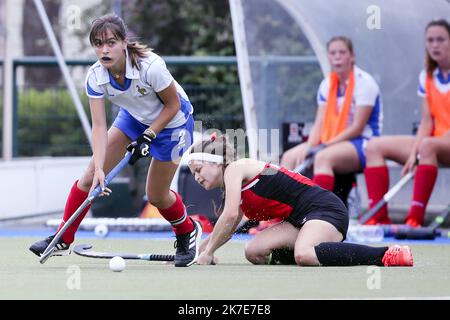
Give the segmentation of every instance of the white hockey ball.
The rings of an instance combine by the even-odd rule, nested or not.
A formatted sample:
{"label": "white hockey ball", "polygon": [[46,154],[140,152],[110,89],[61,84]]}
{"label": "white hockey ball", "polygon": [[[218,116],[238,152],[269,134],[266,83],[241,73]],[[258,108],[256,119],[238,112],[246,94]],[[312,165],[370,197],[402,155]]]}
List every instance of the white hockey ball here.
{"label": "white hockey ball", "polygon": [[107,236],[109,232],[108,226],[104,224],[100,224],[95,227],[94,232],[97,237],[99,237],[103,238]]}
{"label": "white hockey ball", "polygon": [[116,256],[112,258],[109,263],[109,267],[112,271],[116,272],[120,272],[124,270],[126,265],[125,261],[122,257]]}

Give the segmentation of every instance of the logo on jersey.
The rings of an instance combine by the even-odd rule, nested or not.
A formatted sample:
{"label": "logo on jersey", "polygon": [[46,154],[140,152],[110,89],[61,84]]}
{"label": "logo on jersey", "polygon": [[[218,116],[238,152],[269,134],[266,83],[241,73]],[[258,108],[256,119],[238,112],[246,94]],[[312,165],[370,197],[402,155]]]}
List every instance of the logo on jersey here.
{"label": "logo on jersey", "polygon": [[137,91],[142,95],[140,96],[144,96],[146,93],[146,89],[144,88],[139,87],[139,85],[136,85]]}

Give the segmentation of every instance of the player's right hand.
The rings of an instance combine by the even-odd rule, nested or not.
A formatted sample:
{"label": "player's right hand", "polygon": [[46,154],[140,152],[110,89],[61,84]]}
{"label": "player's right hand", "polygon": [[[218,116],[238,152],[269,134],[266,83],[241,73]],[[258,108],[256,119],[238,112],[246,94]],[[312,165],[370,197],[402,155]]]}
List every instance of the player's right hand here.
{"label": "player's right hand", "polygon": [[402,176],[406,175],[407,173],[413,171],[418,162],[417,155],[415,154],[411,154],[406,162],[403,167],[401,173]]}
{"label": "player's right hand", "polygon": [[325,144],[319,144],[309,148],[306,152],[305,160],[306,159],[310,158],[314,156],[318,153],[318,152],[327,147],[327,145]]}

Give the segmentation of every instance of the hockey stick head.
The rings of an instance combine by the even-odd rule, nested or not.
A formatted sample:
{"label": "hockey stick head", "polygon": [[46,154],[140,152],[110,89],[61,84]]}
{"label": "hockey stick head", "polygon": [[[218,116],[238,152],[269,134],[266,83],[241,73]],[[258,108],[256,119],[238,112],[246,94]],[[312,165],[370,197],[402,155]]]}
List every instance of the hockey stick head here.
{"label": "hockey stick head", "polygon": [[46,249],[42,255],[41,256],[39,260],[40,263],[43,264],[44,264],[47,260],[52,254],[56,248],[57,247],[53,246],[51,247]]}
{"label": "hockey stick head", "polygon": [[79,252],[82,253],[85,251],[89,250],[93,247],[92,246],[91,244],[78,244],[80,245],[76,245],[74,249],[74,252],[77,253]]}
{"label": "hockey stick head", "polygon": [[[101,252],[92,251],[89,249],[92,249],[92,245],[88,244],[79,244],[74,247],[73,252],[78,255],[86,257],[95,258],[99,258],[108,259],[112,258],[116,256],[122,256],[122,258],[126,258],[121,254]],[[131,259],[138,259],[140,258],[136,256],[138,255],[133,255],[133,257],[131,257]],[[130,258],[129,256],[128,258],[129,260]]]}
{"label": "hockey stick head", "polygon": [[124,259],[138,260],[157,261],[174,261],[174,255],[152,254],[143,254],[123,253],[101,252],[91,250],[93,245],[87,244],[79,244],[74,247],[73,252],[80,256],[92,258],[103,259],[110,259],[117,256],[121,257]]}
{"label": "hockey stick head", "polygon": [[[99,184],[88,197],[72,215],[69,220],[65,222],[64,226],[59,230],[42,255],[39,261],[42,265],[50,257],[55,249],[57,243],[67,229],[73,222],[83,211],[90,203],[93,200],[100,195],[103,191]],[[124,157],[111,171],[105,178],[105,188],[109,183],[113,179],[126,167],[131,156],[131,153],[127,152]]]}

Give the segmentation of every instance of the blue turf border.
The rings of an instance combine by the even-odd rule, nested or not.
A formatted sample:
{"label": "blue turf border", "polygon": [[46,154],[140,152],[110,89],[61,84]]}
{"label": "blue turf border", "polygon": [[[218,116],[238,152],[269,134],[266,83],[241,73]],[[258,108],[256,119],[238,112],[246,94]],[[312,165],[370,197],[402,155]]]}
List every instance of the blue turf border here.
{"label": "blue turf border", "polygon": [[[169,231],[109,231],[107,238],[134,239],[162,239],[164,240],[171,239],[175,240],[175,236],[173,232]],[[36,237],[43,238],[49,236],[55,230],[51,229],[26,229],[4,228],[0,228],[0,237]],[[392,237],[385,237],[381,243],[418,244],[423,244],[450,245],[450,238],[437,238],[434,240],[399,240]],[[76,239],[85,238],[92,238],[97,239],[98,237],[91,231],[79,230],[76,235]],[[254,236],[247,234],[234,234],[233,240],[245,241],[249,240]],[[202,237],[205,238],[206,234]]]}

